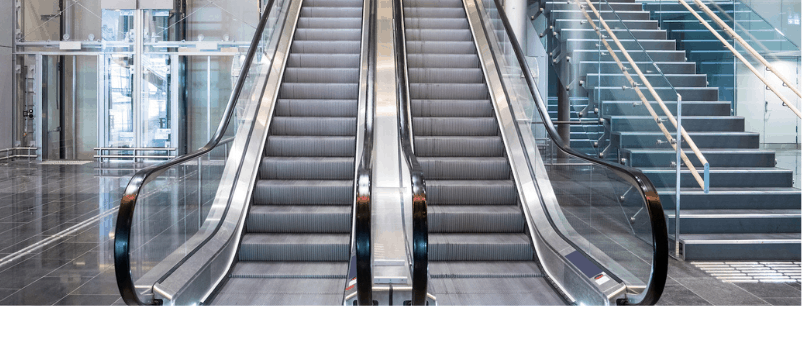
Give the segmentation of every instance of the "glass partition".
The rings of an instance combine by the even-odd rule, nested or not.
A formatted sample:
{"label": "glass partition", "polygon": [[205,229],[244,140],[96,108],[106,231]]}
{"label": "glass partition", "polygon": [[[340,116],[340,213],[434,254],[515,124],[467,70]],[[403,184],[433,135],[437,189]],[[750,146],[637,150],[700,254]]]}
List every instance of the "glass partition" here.
{"label": "glass partition", "polygon": [[[237,83],[229,104],[216,131],[211,132],[212,138],[205,146],[194,153],[144,170],[134,176],[122,201],[116,233],[116,267],[118,276],[119,258],[119,234],[124,232],[121,226],[126,226],[127,213],[131,213],[128,259],[132,282],[137,290],[151,291],[151,286],[185,257],[194,251],[219,225],[218,220],[222,218],[222,211],[228,204],[228,193],[217,195],[218,190],[234,187],[238,169],[224,168],[229,158],[236,158],[235,164],[240,164],[252,129],[267,76],[278,39],[278,32],[286,17],[289,1],[276,0],[267,16],[266,25],[257,29],[255,56],[250,60],[245,60],[244,83]],[[149,298],[143,296],[127,299],[126,288],[121,289],[127,303],[149,303]],[[159,56],[154,60],[169,60]],[[156,90],[152,87],[149,94],[154,94]],[[123,283],[119,275],[119,289]],[[158,118],[154,124],[163,124]],[[150,79],[152,84],[160,79]]]}
{"label": "glass partition", "polygon": [[[540,192],[551,221],[556,230],[581,251],[591,257],[619,281],[641,292],[650,281],[655,251],[653,247],[654,225],[663,228],[663,220],[653,220],[648,209],[647,200],[641,193],[628,168],[610,165],[584,156],[587,150],[568,151],[568,146],[561,148],[557,143],[558,136],[544,103],[537,102],[524,76],[520,61],[504,27],[494,0],[479,0],[484,8],[482,15],[486,26],[491,26],[495,33],[495,41],[490,41],[510,105],[537,188]],[[568,52],[581,51],[574,44],[590,45],[596,50],[595,44],[601,43],[591,27],[569,30],[562,26],[555,34],[579,34],[581,39],[568,39],[568,47],[552,40],[549,44],[554,51],[552,58],[559,58],[556,62],[576,70],[599,74],[600,61],[605,60],[601,52],[577,54],[567,62],[565,50],[571,48]],[[552,9],[551,22],[559,18],[576,20],[575,26],[584,19],[577,6],[562,3],[546,5],[568,7]],[[607,101],[617,98],[617,90],[590,99]],[[566,79],[576,86],[581,72],[571,72]],[[612,67],[606,61],[602,67]],[[566,70],[558,68],[558,75]],[[651,65],[643,70],[654,69]],[[593,106],[598,107],[602,101]]]}

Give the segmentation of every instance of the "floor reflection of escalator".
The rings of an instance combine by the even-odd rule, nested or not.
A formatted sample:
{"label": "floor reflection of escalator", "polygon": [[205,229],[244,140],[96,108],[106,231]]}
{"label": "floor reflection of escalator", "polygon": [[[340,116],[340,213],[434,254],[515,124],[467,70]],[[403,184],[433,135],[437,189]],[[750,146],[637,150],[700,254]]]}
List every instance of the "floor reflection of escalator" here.
{"label": "floor reflection of escalator", "polygon": [[508,160],[464,8],[461,0],[403,0],[415,152],[424,170],[427,185],[429,238],[430,288],[441,305],[549,305],[565,303],[546,281],[537,263]]}
{"label": "floor reflection of escalator", "polygon": [[304,0],[287,63],[261,165],[235,267],[211,303],[215,305],[340,305],[343,301],[343,290],[348,266],[352,215],[354,164],[363,0]]}

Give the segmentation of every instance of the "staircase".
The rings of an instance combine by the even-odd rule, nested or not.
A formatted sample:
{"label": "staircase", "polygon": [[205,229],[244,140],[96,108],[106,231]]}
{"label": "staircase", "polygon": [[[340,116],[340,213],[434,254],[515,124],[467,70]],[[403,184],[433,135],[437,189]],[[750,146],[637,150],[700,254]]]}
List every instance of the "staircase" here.
{"label": "staircase", "polygon": [[[726,69],[717,65],[710,66],[711,59],[701,59],[697,56],[716,47],[709,38],[693,34],[694,26],[686,17],[666,21],[666,27],[659,28],[658,23],[642,5],[631,0],[602,0],[601,11],[607,13],[614,9],[622,22],[605,15],[607,23],[625,46],[636,46],[629,54],[641,66],[654,63],[683,98],[682,113],[683,126],[711,164],[711,191],[707,195],[702,191],[689,171],[682,171],[681,222],[681,247],[686,260],[800,260],[801,191],[793,187],[792,171],[776,167],[775,152],[759,149],[760,135],[745,131],[745,118],[732,116],[732,104],[727,94],[728,86],[723,79]],[[583,118],[605,118],[599,134],[607,134],[598,147],[607,158],[642,170],[655,184],[668,215],[670,233],[675,234],[675,170],[672,166],[676,156],[670,145],[656,143],[664,137],[632,88],[621,88],[630,84],[610,56],[601,56],[597,47],[600,41],[574,1],[545,1],[545,14],[557,34],[550,36],[547,49],[558,62],[553,65],[563,84],[571,84],[570,97],[589,97],[588,108]],[[674,114],[676,110],[676,99],[662,76],[648,72],[647,77]],[[685,153],[696,166],[700,164],[684,142]],[[642,91],[660,115],[660,110],[647,89]],[[625,59],[612,40],[608,39],[620,59]],[[598,26],[598,21],[588,7],[588,13]],[[671,124],[665,123],[673,134],[675,130]],[[641,82],[631,69],[635,82]],[[598,10],[600,1],[592,1]],[[572,146],[584,147],[574,143],[572,131]],[[642,202],[624,202],[633,205]],[[616,27],[627,27],[629,31]]]}

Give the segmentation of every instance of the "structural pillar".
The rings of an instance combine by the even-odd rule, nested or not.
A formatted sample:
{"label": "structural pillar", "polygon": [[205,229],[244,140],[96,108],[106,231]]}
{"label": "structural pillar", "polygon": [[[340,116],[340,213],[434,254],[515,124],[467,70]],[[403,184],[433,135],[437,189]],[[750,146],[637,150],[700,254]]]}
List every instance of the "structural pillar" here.
{"label": "structural pillar", "polygon": [[[569,94],[564,85],[563,85],[558,78],[557,83],[557,120],[559,124],[557,124],[557,130],[565,146],[570,146],[570,125],[568,124],[570,121],[570,109]],[[558,149],[557,152],[557,157],[561,159],[566,157],[565,153]]]}
{"label": "structural pillar", "polygon": [[502,2],[505,12],[522,50],[526,51],[527,6],[527,0],[499,0]]}

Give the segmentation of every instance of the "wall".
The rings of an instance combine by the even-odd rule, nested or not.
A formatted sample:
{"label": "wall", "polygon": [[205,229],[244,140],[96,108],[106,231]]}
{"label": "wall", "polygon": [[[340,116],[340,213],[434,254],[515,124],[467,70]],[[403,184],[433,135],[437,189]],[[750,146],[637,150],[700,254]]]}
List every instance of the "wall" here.
{"label": "wall", "polygon": [[[0,79],[10,79],[13,73],[11,53],[13,25],[12,17],[13,1],[3,1],[0,10]],[[8,81],[0,81],[0,149],[8,148],[13,146],[12,128],[13,124],[12,87],[12,83]]]}

